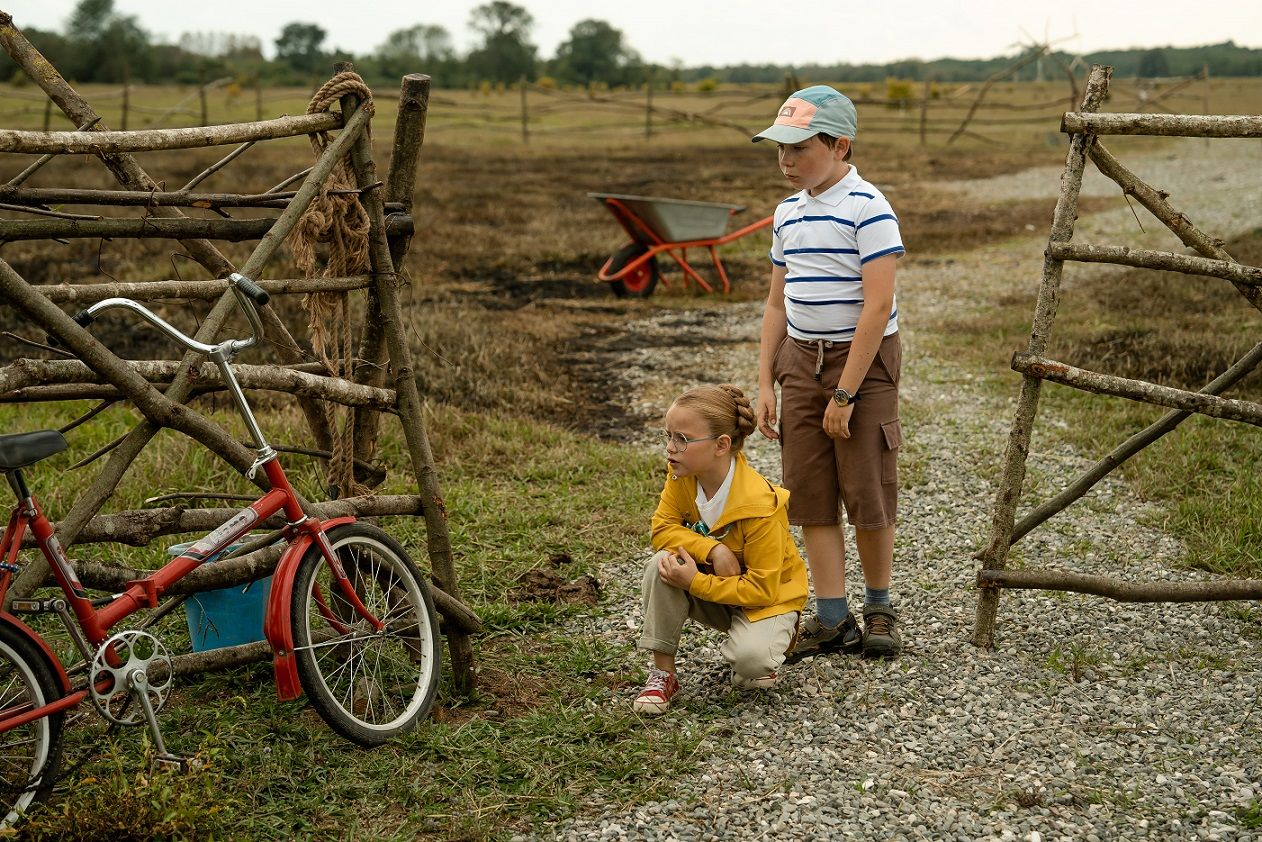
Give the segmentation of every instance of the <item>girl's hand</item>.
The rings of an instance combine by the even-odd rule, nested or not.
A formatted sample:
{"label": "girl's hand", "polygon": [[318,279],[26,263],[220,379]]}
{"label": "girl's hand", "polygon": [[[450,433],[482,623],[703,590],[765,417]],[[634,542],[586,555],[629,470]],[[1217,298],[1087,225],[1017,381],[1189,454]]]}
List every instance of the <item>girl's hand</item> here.
{"label": "girl's hand", "polygon": [[720,543],[710,551],[707,559],[714,569],[714,574],[718,576],[739,576],[741,571],[739,562],[732,550],[725,545]]}
{"label": "girl's hand", "polygon": [[823,428],[830,437],[847,439],[850,437],[849,422],[854,408],[852,404],[843,407],[838,405],[830,399],[823,418]]}
{"label": "girl's hand", "polygon": [[658,561],[659,576],[663,582],[670,584],[688,592],[692,581],[699,572],[696,562],[684,548],[680,547],[677,554],[663,555]]}

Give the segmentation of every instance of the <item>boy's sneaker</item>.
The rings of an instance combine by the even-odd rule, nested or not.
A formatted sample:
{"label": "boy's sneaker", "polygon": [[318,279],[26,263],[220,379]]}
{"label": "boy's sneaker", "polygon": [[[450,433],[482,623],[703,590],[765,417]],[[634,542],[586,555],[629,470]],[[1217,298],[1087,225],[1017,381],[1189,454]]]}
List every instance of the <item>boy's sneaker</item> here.
{"label": "boy's sneaker", "polygon": [[638,713],[653,715],[662,714],[669,709],[672,697],[677,693],[680,687],[675,674],[654,668],[650,668],[648,678],[645,685],[633,703],[633,710]]}
{"label": "boy's sneaker", "polygon": [[888,658],[897,656],[901,650],[901,637],[897,629],[897,614],[890,605],[877,605],[864,608],[864,631],[862,639],[863,656],[867,658]]}
{"label": "boy's sneaker", "polygon": [[778,681],[778,676],[777,672],[773,671],[766,675],[754,678],[745,678],[735,673],[732,676],[732,686],[738,689],[767,689],[773,687]]}
{"label": "boy's sneaker", "polygon": [[839,626],[832,628],[823,625],[815,615],[804,621],[797,643],[784,662],[790,664],[821,653],[838,652],[853,654],[860,652],[863,647],[863,638],[853,613],[848,613],[846,618]]}

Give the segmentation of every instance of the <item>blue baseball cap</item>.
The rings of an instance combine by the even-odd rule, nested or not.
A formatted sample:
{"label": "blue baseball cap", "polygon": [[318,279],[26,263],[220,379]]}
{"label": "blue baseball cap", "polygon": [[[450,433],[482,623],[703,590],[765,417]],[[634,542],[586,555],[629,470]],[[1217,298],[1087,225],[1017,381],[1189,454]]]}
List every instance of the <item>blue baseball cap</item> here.
{"label": "blue baseball cap", "polygon": [[816,85],[796,92],[783,103],[773,125],[752,138],[753,143],[766,139],[785,144],[800,143],[820,132],[835,137],[855,138],[857,134],[857,112],[851,100],[831,87],[824,85]]}

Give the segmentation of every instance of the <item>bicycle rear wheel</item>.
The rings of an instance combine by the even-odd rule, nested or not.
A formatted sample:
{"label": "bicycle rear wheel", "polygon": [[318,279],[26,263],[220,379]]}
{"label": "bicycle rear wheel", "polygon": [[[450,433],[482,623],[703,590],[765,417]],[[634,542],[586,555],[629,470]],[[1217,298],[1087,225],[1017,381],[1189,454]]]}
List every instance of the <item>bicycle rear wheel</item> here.
{"label": "bicycle rear wheel", "polygon": [[[10,729],[0,732],[0,803],[4,816],[0,821],[0,829],[9,828],[35,803],[48,795],[55,780],[60,761],[64,714],[59,712]],[[46,656],[26,636],[7,625],[0,624],[0,728],[6,720],[60,699],[63,693]]]}
{"label": "bicycle rear wheel", "polygon": [[360,602],[386,626],[379,632],[355,610],[317,546],[310,547],[300,563],[293,587],[291,614],[299,678],[315,709],[335,731],[362,746],[376,746],[410,730],[428,714],[435,697],[440,670],[440,639],[430,591],[404,549],[380,528],[356,522],[333,528],[326,534]]}

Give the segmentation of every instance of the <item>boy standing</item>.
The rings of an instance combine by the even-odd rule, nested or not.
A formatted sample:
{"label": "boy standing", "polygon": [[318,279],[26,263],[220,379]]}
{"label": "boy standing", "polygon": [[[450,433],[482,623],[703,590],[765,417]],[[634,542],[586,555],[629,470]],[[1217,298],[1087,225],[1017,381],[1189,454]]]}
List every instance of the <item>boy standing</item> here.
{"label": "boy standing", "polygon": [[[752,139],[775,141],[782,174],[800,191],[777,206],[773,221],[772,279],[761,331],[757,424],[764,436],[781,441],[784,485],[790,490],[789,521],[801,526],[816,599],[816,614],[805,622],[791,661],[828,651],[860,652],[869,657],[893,657],[902,649],[896,615],[889,600],[897,490],[896,458],[902,439],[898,413],[898,384],[901,362],[895,295],[895,262],[904,252],[897,220],[887,200],[848,163],[858,118],[852,101],[829,86],[817,85],[794,93],[783,105],[773,125]],[[846,597],[844,533],[839,514],[842,505],[853,528],[865,583],[862,633]],[[776,382],[781,388],[780,426],[777,430]]]}

